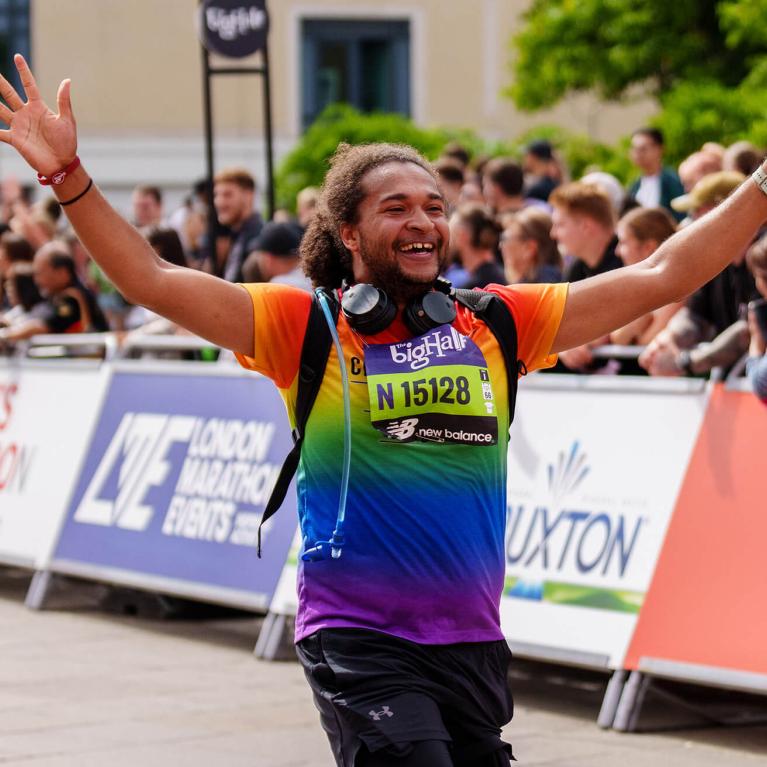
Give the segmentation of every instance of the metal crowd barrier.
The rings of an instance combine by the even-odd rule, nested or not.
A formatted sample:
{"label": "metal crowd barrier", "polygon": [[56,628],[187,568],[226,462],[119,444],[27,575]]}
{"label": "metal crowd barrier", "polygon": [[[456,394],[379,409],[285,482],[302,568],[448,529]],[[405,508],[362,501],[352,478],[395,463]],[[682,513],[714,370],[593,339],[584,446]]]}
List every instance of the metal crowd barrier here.
{"label": "metal crowd barrier", "polygon": [[[727,382],[604,375],[531,375],[520,383],[520,404],[510,440],[506,552],[507,570],[501,605],[501,627],[515,654],[612,671],[598,724],[620,730],[633,730],[650,677],[656,676],[767,693],[767,659],[753,649],[767,646],[766,589],[759,542],[767,539],[760,482],[767,465],[758,470],[767,412],[749,390],[748,380],[729,376]],[[264,560],[256,560],[253,537],[269,488],[291,443],[282,401],[271,382],[230,365],[146,358],[142,356],[216,348],[200,337],[131,334],[120,342],[116,334],[38,335],[22,347],[13,360],[0,360],[0,559],[37,570],[28,604],[41,607],[52,572],[269,611],[259,642],[259,655],[272,655],[295,607],[295,497],[290,493],[283,512],[266,526]],[[645,347],[602,346],[591,350],[597,358],[636,359]],[[740,554],[724,566],[710,554],[723,546]]]}

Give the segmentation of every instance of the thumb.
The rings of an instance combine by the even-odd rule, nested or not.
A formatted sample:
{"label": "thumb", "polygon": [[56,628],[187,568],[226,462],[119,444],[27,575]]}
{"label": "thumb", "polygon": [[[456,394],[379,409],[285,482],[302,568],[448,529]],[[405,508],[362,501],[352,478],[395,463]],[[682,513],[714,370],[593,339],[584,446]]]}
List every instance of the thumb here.
{"label": "thumb", "polygon": [[72,110],[70,94],[71,86],[71,79],[64,79],[60,85],[57,94],[57,105],[59,113],[59,116],[69,121],[75,122]]}

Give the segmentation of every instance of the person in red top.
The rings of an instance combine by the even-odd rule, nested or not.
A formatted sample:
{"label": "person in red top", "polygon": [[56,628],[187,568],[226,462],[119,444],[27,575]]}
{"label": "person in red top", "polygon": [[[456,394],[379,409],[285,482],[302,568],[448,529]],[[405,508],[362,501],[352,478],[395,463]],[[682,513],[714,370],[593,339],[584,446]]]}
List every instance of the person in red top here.
{"label": "person in red top", "polygon": [[[508,764],[511,752],[499,739],[500,728],[512,713],[504,698],[508,655],[498,652],[498,640],[435,645],[398,636],[395,623],[391,634],[349,628],[346,635],[320,628],[301,642],[302,658],[338,763],[358,767],[475,767]],[[163,263],[141,235],[112,209],[77,158],[77,136],[68,80],[59,86],[57,113],[48,108],[23,57],[14,57],[27,100],[0,77],[0,119],[10,127],[0,133],[0,140],[13,146],[44,180],[56,180],[53,189],[84,245],[122,294],[244,358],[264,359],[259,321],[251,289],[203,273]],[[340,288],[342,278],[387,292],[393,302],[399,329],[404,307],[415,297],[430,294],[447,255],[449,233],[444,196],[427,161],[408,148],[377,145],[359,150],[361,158],[348,188],[326,187],[317,214],[303,242],[328,254],[324,270],[309,270],[330,289]],[[744,251],[767,216],[767,173],[760,171],[714,211],[669,239],[645,261],[571,284],[545,288],[552,297],[547,321],[518,325],[521,351],[527,346],[539,360],[598,338],[661,306],[678,301],[720,272],[738,253]],[[481,528],[474,517],[497,513],[497,508],[467,507],[473,534],[483,534],[483,540],[451,540],[475,553],[482,547],[493,555],[504,542],[493,527]],[[420,509],[406,506],[408,493],[423,477],[423,465],[413,460],[409,483],[382,483],[380,489],[390,494],[390,507],[418,521]],[[392,584],[371,567],[365,582],[330,582],[335,600],[344,592],[355,607],[355,590]],[[400,583],[394,614],[397,620],[413,620],[408,604],[424,585],[412,580]],[[417,539],[402,541],[410,547],[444,546],[443,530],[425,526]],[[377,530],[381,549],[390,549],[400,521],[395,517],[386,528]],[[391,360],[408,359],[406,351],[426,348],[415,332],[412,343],[391,350]],[[533,286],[502,288],[513,306],[517,292],[535,300],[540,291]],[[471,493],[474,478],[470,466],[449,480]],[[407,705],[402,711],[382,697],[388,684]],[[362,361],[343,356],[352,375],[365,375]],[[451,354],[470,339],[457,332],[451,339]],[[462,615],[445,613],[445,624],[449,630],[459,625]],[[335,470],[321,461],[311,468],[321,474]],[[531,327],[541,334],[534,345],[526,337]],[[339,397],[335,397],[336,422],[343,422]],[[409,443],[387,449],[391,454],[411,448]],[[361,708],[349,712],[351,692]],[[451,590],[460,585],[460,571],[454,572]],[[445,484],[445,476],[430,477],[433,485]],[[410,570],[391,574],[392,579],[413,574]],[[495,495],[502,500],[506,487],[497,486]],[[356,508],[358,522],[364,522],[364,509]],[[284,293],[288,288],[271,285],[265,288]],[[482,708],[488,695],[497,706]],[[339,615],[352,625],[353,614]],[[333,561],[311,563],[332,568]],[[487,447],[460,445],[480,452]],[[490,613],[489,595],[482,616]],[[417,454],[430,448],[422,442]],[[470,577],[462,587],[473,589]],[[362,678],[361,688],[349,688]],[[372,425],[363,423],[367,437]],[[386,465],[371,468],[385,473]]]}

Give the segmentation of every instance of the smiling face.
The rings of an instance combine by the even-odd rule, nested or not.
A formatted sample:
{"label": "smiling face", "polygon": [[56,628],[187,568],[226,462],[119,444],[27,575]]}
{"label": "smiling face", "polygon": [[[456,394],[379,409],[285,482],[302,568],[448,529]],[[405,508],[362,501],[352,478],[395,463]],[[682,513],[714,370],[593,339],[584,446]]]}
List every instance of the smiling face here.
{"label": "smiling face", "polygon": [[396,301],[402,303],[428,289],[446,263],[449,232],[445,202],[433,177],[423,168],[408,162],[388,162],[369,171],[363,181],[365,196],[357,209],[357,222],[343,224],[340,228],[341,239],[352,255],[355,281],[371,283],[383,289]]}

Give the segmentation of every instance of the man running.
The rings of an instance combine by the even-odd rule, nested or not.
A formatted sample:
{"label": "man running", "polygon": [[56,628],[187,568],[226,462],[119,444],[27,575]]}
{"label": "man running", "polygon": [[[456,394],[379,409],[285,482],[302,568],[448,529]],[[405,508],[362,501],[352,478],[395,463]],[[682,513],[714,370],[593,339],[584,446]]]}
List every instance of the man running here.
{"label": "man running", "polygon": [[[506,680],[509,653],[499,626],[499,601],[503,584],[506,463],[509,419],[506,376],[500,346],[484,322],[464,306],[454,307],[454,320],[423,333],[411,330],[420,299],[431,292],[446,257],[449,236],[445,202],[430,164],[411,148],[388,145],[340,148],[325,181],[317,212],[301,246],[304,265],[313,282],[341,295],[347,284],[379,288],[377,307],[391,307],[395,318],[380,323],[342,311],[336,327],[350,384],[352,454],[343,557],[303,562],[299,572],[298,650],[337,763],[346,767],[477,767],[508,764],[512,749],[500,740],[500,729],[512,716]],[[168,265],[109,205],[79,162],[69,80],[59,86],[57,115],[44,104],[25,60],[15,57],[27,101],[0,79],[0,118],[10,126],[0,139],[13,146],[54,190],[82,242],[124,296],[237,353],[242,364],[272,376],[294,418],[298,368],[312,296],[285,285],[237,285],[197,271]],[[568,285],[489,286],[515,318],[520,362],[529,370],[554,364],[556,353],[598,338],[661,306],[680,300],[711,278],[744,249],[767,216],[766,177],[755,176],[712,213],[677,234],[641,263]],[[309,421],[299,477],[299,513],[307,546],[331,534],[336,518],[344,424],[341,370],[333,350]],[[417,426],[422,408],[429,408],[430,427]]]}

